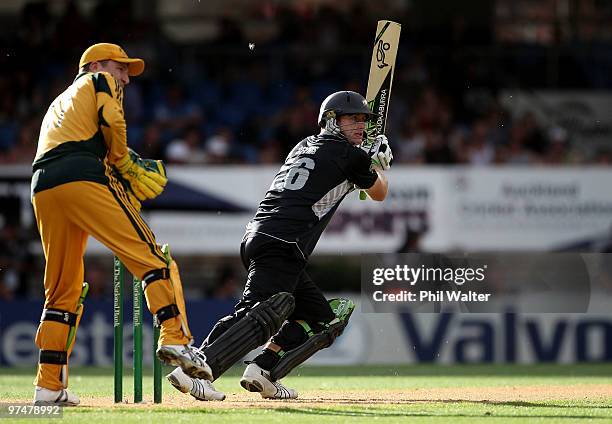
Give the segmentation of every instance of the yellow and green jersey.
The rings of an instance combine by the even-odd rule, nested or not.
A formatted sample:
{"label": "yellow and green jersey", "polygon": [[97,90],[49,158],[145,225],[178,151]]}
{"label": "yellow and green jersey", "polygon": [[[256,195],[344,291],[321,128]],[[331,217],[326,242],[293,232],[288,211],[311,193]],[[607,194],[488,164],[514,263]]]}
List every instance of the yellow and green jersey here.
{"label": "yellow and green jersey", "polygon": [[109,181],[106,175],[107,162],[114,163],[127,154],[126,124],[123,111],[123,90],[119,83],[109,74],[105,72],[79,74],[71,85],[52,102],[42,122],[36,155],[33,165],[32,192],[34,193],[72,181],[90,181],[105,184]]}

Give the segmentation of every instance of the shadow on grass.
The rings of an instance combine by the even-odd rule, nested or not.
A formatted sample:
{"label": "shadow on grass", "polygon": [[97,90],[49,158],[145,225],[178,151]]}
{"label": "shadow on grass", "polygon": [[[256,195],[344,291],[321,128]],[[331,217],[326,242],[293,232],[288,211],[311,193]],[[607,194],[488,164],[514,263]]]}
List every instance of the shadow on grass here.
{"label": "shadow on grass", "polygon": [[568,415],[520,414],[502,414],[487,412],[481,414],[445,413],[438,414],[425,412],[401,412],[379,411],[369,411],[349,409],[323,408],[279,408],[275,411],[295,414],[308,415],[344,416],[380,418],[391,417],[402,417],[406,418],[431,417],[447,418],[470,417],[476,418],[480,417],[513,418],[529,418],[533,419],[540,418],[549,418],[574,420],[581,419],[590,419],[594,420],[601,419],[609,420],[610,416],[576,415]]}
{"label": "shadow on grass", "polygon": [[[445,399],[443,400],[430,400],[412,401],[415,402],[444,403],[466,403],[486,405],[497,406],[508,406],[534,408],[577,408],[600,409],[612,409],[612,405],[603,405],[578,403],[560,404],[554,403],[518,401],[500,401],[482,400],[478,401]],[[567,402],[565,401],[556,401],[559,402]]]}
{"label": "shadow on grass", "polygon": [[[574,409],[578,408],[597,409],[612,409],[612,405],[577,402],[563,400],[540,402],[516,401],[475,400],[459,399],[416,399],[394,400],[391,402],[383,402],[371,400],[357,400],[350,398],[335,398],[327,400],[322,399],[323,402],[337,402],[347,407],[359,405],[361,407],[370,407],[379,408],[385,406],[412,405],[427,404],[460,404],[489,405],[494,407],[499,406],[506,406],[532,408],[548,408],[552,409],[556,408],[565,409],[571,408]],[[306,402],[313,402],[309,400],[302,399]],[[319,408],[315,405],[314,408]]]}

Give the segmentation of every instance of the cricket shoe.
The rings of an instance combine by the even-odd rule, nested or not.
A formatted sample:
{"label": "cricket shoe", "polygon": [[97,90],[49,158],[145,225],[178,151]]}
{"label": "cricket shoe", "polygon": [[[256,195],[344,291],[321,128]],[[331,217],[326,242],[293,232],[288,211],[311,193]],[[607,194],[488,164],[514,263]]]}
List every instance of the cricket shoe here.
{"label": "cricket shoe", "polygon": [[206,362],[206,356],[199,350],[187,345],[161,345],[156,352],[158,358],[165,364],[171,366],[180,367],[186,375],[192,378],[205,379],[211,381],[213,380],[213,374],[211,368]]}
{"label": "cricket shoe", "polygon": [[226,397],[224,393],[216,390],[210,381],[202,379],[191,378],[183,372],[181,368],[176,368],[174,371],[166,376],[167,380],[178,390],[184,393],[188,393],[195,398],[202,401],[223,401]]}
{"label": "cricket shoe", "polygon": [[246,367],[246,368],[240,381],[241,386],[246,390],[252,392],[259,392],[262,397],[268,399],[295,399],[298,397],[298,393],[293,389],[286,387],[278,381],[272,381],[269,372],[263,369],[253,362]]}
{"label": "cricket shoe", "polygon": [[79,397],[65,389],[57,390],[53,390],[38,386],[36,386],[35,391],[33,405],[49,405],[72,406],[77,406],[80,402]]}

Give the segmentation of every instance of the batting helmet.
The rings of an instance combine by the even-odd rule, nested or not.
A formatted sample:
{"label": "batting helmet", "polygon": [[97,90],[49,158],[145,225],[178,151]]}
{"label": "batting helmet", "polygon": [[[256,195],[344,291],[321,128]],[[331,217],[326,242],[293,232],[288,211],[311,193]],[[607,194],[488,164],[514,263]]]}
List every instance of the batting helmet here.
{"label": "batting helmet", "polygon": [[369,108],[365,99],[362,95],[353,91],[341,91],[330,94],[321,104],[318,119],[318,123],[321,128],[325,128],[326,119],[330,117],[336,117],[340,115],[353,114],[365,114],[369,116],[376,115]]}

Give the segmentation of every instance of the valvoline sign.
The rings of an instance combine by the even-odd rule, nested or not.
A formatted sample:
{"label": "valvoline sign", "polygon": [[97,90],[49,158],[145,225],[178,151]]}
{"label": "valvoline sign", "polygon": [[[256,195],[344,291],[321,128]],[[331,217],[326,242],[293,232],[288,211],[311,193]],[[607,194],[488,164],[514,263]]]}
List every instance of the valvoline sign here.
{"label": "valvoline sign", "polygon": [[[521,314],[510,311],[497,314],[362,314],[358,307],[343,335],[337,339],[333,346],[314,355],[308,364],[323,364],[346,365],[385,363],[537,363],[544,362],[563,363],[612,361],[612,314]],[[32,366],[38,362],[38,349],[33,341],[40,317],[42,301],[20,300],[0,303],[0,366]],[[88,299],[71,359],[71,365],[113,366],[113,306],[110,300]],[[233,301],[200,300],[187,303],[190,327],[198,345],[217,320],[233,311]],[[131,324],[131,303],[126,302],[124,310],[124,352],[126,364],[131,362],[132,331]],[[150,313],[145,310],[143,321],[143,337],[144,353],[145,363],[151,363],[153,345]]]}

